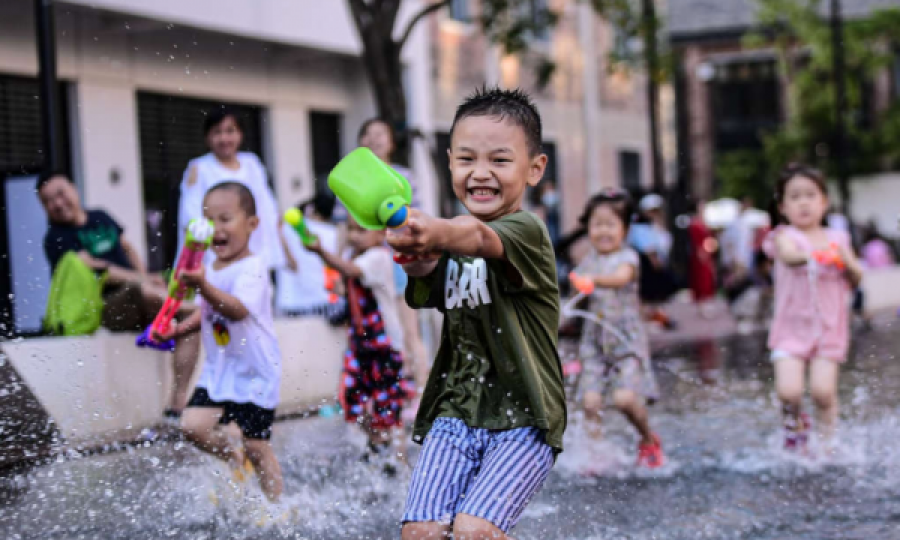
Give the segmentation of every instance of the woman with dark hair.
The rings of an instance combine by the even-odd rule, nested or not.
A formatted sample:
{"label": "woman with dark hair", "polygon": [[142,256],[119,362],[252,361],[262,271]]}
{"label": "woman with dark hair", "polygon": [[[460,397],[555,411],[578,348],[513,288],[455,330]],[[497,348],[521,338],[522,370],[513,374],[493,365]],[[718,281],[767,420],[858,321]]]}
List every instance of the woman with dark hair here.
{"label": "woman with dark hair", "polygon": [[281,267],[285,262],[278,232],[279,215],[274,195],[268,184],[268,175],[258,156],[251,152],[239,151],[243,141],[243,131],[238,114],[224,106],[210,112],[203,125],[209,153],[194,159],[189,163],[182,180],[178,219],[179,237],[178,254],[183,246],[185,232],[190,219],[203,217],[203,198],[210,187],[226,181],[234,181],[245,185],[253,194],[260,222],[259,226],[250,239],[251,252],[261,257],[270,269]]}

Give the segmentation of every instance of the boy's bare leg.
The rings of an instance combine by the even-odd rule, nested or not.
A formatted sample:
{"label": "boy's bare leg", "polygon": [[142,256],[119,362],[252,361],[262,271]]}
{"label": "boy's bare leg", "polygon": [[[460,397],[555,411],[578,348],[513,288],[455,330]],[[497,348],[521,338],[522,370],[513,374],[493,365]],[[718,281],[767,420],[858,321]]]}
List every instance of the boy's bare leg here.
{"label": "boy's bare leg", "polygon": [[450,526],[437,522],[408,522],[403,525],[401,533],[402,540],[445,540],[449,538]]}
{"label": "boy's bare leg", "polygon": [[[186,407],[191,390],[190,383],[199,357],[200,347],[199,331],[177,338],[173,362],[173,384],[168,409],[175,411],[181,411]],[[166,288],[145,282],[141,287],[141,293],[143,297],[146,309],[152,312],[159,312],[167,296]],[[194,306],[183,306],[178,315],[182,320],[198,308]]]}
{"label": "boy's bare leg", "polygon": [[199,358],[200,348],[200,335],[198,331],[193,333],[184,335],[176,339],[176,345],[173,357],[173,386],[170,399],[169,408],[175,411],[182,411],[186,406],[189,398],[191,387],[191,380]]}
{"label": "boy's bare leg", "polygon": [[256,439],[244,439],[244,444],[247,455],[259,476],[260,486],[268,499],[272,502],[277,502],[283,491],[283,479],[280,465],[276,457],[269,441]]}
{"label": "boy's bare leg", "polygon": [[238,445],[234,445],[224,430],[220,429],[218,423],[223,413],[222,408],[204,407],[189,407],[182,414],[182,430],[188,439],[202,450],[230,463],[234,468],[242,465],[244,461],[243,449]]}

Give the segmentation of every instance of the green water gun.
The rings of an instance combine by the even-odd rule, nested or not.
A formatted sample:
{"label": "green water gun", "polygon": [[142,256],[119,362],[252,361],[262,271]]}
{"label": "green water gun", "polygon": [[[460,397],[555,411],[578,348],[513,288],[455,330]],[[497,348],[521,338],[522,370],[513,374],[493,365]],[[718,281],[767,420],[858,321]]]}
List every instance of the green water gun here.
{"label": "green water gun", "polygon": [[309,232],[302,211],[296,208],[289,208],[284,215],[284,221],[290,225],[299,236],[304,246],[311,246],[316,240],[316,236]]}
{"label": "green water gun", "polygon": [[[376,156],[368,148],[360,147],[346,155],[331,172],[328,178],[328,185],[345,207],[356,222],[362,227],[369,230],[402,229],[406,224],[409,215],[408,208],[412,201],[412,189],[407,179]],[[408,256],[395,256],[395,261],[402,264],[416,259]]]}

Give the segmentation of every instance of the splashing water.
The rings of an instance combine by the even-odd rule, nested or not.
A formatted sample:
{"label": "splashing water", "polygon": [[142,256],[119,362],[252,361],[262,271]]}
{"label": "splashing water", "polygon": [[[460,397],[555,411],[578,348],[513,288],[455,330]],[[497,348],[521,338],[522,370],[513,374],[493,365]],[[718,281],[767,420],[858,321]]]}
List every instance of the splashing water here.
{"label": "splashing water", "polygon": [[[749,337],[719,343],[715,382],[710,384],[692,346],[658,352],[655,361],[664,399],[651,409],[651,425],[661,436],[670,463],[660,471],[635,470],[637,437],[619,414],[611,409],[605,411],[602,440],[588,438],[580,413],[573,412],[565,442],[566,447],[547,483],[527,508],[513,536],[523,540],[590,539],[734,539],[777,540],[786,539],[891,538],[900,527],[900,379],[900,363],[890,360],[900,344],[900,335],[883,326],[856,343],[854,359],[843,370],[841,382],[842,424],[831,454],[812,442],[812,459],[790,455],[781,449],[779,408],[772,390],[772,367]],[[359,461],[365,443],[358,431],[335,416],[276,424],[273,443],[285,475],[285,496],[277,505],[266,502],[254,479],[237,484],[226,466],[203,455],[184,442],[168,441],[106,455],[63,459],[27,472],[9,472],[0,477],[0,537],[11,539],[162,539],[318,539],[397,538],[411,470],[405,469],[394,479]],[[419,448],[409,443],[413,461]]]}

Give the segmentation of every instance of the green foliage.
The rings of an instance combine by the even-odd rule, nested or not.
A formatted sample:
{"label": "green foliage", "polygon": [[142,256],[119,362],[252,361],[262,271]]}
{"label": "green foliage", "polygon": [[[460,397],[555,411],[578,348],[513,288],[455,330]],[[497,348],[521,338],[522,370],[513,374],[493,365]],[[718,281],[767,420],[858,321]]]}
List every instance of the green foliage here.
{"label": "green foliage", "polygon": [[[769,169],[778,167],[791,160],[800,160],[812,163],[823,169],[829,176],[835,176],[835,160],[831,158],[831,142],[836,127],[832,37],[827,7],[821,0],[758,0],[758,14],[761,30],[747,37],[744,44],[753,48],[773,43],[778,53],[780,70],[788,85],[788,119],[778,132],[763,135],[764,157]],[[851,175],[867,174],[900,160],[900,107],[895,105],[875,115],[869,102],[875,77],[884,69],[892,65],[900,38],[900,9],[892,8],[874,12],[865,18],[845,21],[843,48],[845,58],[846,114],[847,166]],[[726,169],[734,168],[730,161]]]}
{"label": "green foliage", "polygon": [[[506,54],[520,55],[528,52],[537,60],[533,62],[539,87],[545,86],[555,72],[556,65],[544,51],[536,51],[532,44],[548,34],[558,23],[559,15],[546,7],[548,3],[534,0],[482,0],[479,21],[482,30],[491,41],[500,45]],[[641,0],[578,0],[589,1],[596,13],[611,23],[618,32],[618,38],[624,44],[641,43],[639,49],[626,46],[614,47],[609,56],[611,70],[645,69],[647,64],[646,51],[647,36],[652,32],[655,38],[662,29],[662,21],[657,17],[648,20],[642,17]],[[667,51],[663,51],[655,75],[657,81],[664,80],[671,71],[672,61]],[[666,40],[657,39],[657,43],[662,43]]]}
{"label": "green foliage", "polygon": [[547,7],[545,2],[538,2],[534,0],[482,0],[479,20],[482,30],[491,41],[500,45],[507,54],[518,54],[528,51],[533,41],[540,39],[558,23],[558,15]]}
{"label": "green foliage", "polygon": [[757,150],[737,150],[724,155],[716,162],[716,174],[720,181],[720,196],[741,199],[748,196],[752,197],[758,207],[765,207],[771,199],[771,183],[767,181],[769,177],[766,165],[766,159],[762,152]]}

